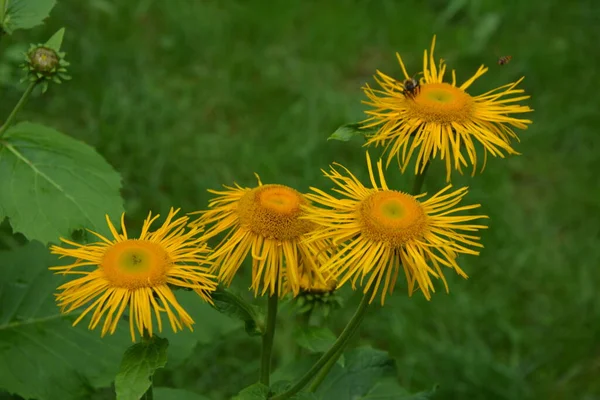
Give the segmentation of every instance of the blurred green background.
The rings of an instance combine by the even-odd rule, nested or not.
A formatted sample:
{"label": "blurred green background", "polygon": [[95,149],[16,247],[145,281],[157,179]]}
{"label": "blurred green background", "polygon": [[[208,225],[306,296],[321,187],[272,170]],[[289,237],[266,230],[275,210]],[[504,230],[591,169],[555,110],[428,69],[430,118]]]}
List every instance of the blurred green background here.
{"label": "blurred green background", "polygon": [[[600,65],[600,3],[591,0],[574,2],[551,0],[520,1],[466,0],[388,1],[157,1],[61,0],[45,26],[2,39],[0,70],[2,113],[17,101],[24,87],[13,84],[18,73],[12,60],[31,42],[43,42],[62,25],[67,28],[64,44],[73,80],[31,100],[21,117],[50,125],[92,145],[124,176],[123,194],[130,224],[139,224],[149,209],[164,212],[172,205],[191,211],[206,207],[207,189],[233,183],[255,185],[254,171],[267,183],[281,183],[305,192],[309,186],[331,187],[319,170],[336,160],[363,178],[367,177],[361,141],[344,143],[325,140],[339,125],[364,118],[361,85],[371,81],[376,68],[401,79],[394,52],[400,51],[410,71],[420,71],[423,50],[429,47],[433,33],[438,37],[436,58],[444,58],[463,82],[483,63],[491,68],[469,91],[474,95],[525,76],[522,86],[531,96],[533,126],[519,133],[522,142],[514,146],[523,155],[490,160],[485,172],[473,178],[454,175],[453,184],[471,186],[467,201],[480,204],[490,218],[490,229],[482,234],[485,247],[480,257],[465,257],[461,262],[470,279],[449,276],[451,294],[444,294],[442,284],[430,303],[418,295],[409,299],[401,286],[383,308],[374,305],[355,344],[369,344],[389,351],[397,361],[399,383],[411,391],[426,390],[439,383],[436,399],[600,399],[600,304],[596,291],[600,282],[599,209],[600,189],[597,176],[600,166],[598,69]],[[254,381],[258,340],[236,331],[210,346],[198,346],[185,367],[163,371],[156,379],[219,399]],[[424,188],[430,192],[444,186],[443,166],[434,164]],[[339,332],[357,300],[350,296],[347,308],[332,318],[332,330]],[[279,336],[279,366],[286,361],[285,325]],[[406,190],[407,179],[390,167],[390,180]],[[510,64],[500,67],[495,62],[502,55],[514,56]]]}

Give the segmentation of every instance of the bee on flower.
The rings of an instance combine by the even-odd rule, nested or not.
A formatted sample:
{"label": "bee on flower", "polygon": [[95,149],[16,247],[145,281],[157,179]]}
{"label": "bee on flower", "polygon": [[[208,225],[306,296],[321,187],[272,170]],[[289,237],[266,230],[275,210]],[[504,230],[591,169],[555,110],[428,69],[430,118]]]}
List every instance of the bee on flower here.
{"label": "bee on flower", "polygon": [[411,161],[416,159],[415,174],[420,174],[431,159],[438,158],[445,162],[446,180],[450,182],[452,170],[462,173],[462,168],[471,166],[474,175],[479,161],[478,148],[483,150],[483,170],[488,155],[504,158],[508,154],[519,154],[512,146],[512,140],[519,141],[513,128],[526,129],[532,121],[519,116],[534,110],[518,103],[529,98],[518,86],[524,78],[475,96],[467,91],[473,83],[489,70],[481,65],[474,75],[463,83],[458,85],[455,70],[451,74],[451,82],[445,81],[447,64],[442,60],[436,65],[434,54],[436,39],[434,35],[430,52],[424,50],[422,76],[419,82],[410,76],[400,55],[396,54],[405,80],[400,80],[378,71],[375,80],[380,88],[375,89],[368,85],[363,88],[368,100],[363,102],[372,108],[365,112],[369,116],[362,124],[365,129],[378,128],[377,132],[368,136],[365,146],[383,146],[387,155],[386,168],[395,157],[403,173]]}

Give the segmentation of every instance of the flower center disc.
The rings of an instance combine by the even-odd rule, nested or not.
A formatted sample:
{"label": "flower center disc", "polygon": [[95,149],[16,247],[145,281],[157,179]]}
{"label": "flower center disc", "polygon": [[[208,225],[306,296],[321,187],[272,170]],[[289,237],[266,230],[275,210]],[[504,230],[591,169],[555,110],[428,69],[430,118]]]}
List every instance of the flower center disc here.
{"label": "flower center disc", "polygon": [[171,264],[171,262],[165,250],[159,245],[155,243],[141,240],[127,240],[125,241],[116,243],[107,250],[100,265],[107,279],[117,287],[122,287],[131,289],[145,287],[151,287],[166,283],[166,274]]}
{"label": "flower center disc", "polygon": [[432,83],[421,85],[418,94],[415,96],[414,101],[410,100],[406,102],[410,116],[429,122],[446,123],[465,121],[470,118],[472,111],[472,98],[462,90],[447,83]]}
{"label": "flower center disc", "polygon": [[401,246],[410,240],[417,238],[422,236],[426,229],[426,215],[418,201],[411,196],[400,192],[392,191],[382,191],[373,194],[364,200],[361,205],[359,211],[359,218],[363,226],[363,235],[372,240],[382,242],[387,242],[396,247]]}
{"label": "flower center disc", "polygon": [[238,212],[241,224],[255,233],[267,238],[282,240],[288,240],[297,238],[313,229],[313,223],[298,218],[302,213],[301,206],[308,204],[307,200],[297,191],[286,186],[270,184],[261,186],[252,190],[239,200]]}

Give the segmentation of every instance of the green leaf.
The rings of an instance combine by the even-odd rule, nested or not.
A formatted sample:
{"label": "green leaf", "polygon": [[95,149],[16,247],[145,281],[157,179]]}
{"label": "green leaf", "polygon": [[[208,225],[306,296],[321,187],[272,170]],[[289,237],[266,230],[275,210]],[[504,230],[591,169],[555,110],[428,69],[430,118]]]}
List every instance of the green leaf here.
{"label": "green leaf", "polygon": [[115,387],[117,400],[139,400],[145,393],[152,383],[151,379],[157,369],[165,366],[167,361],[167,349],[170,342],[166,339],[154,336],[148,339],[143,339],[141,343],[137,343],[128,348],[123,357],[119,372],[115,379]]}
{"label": "green leaf", "polygon": [[[293,382],[288,380],[283,381],[278,381],[271,385],[271,392],[275,394],[280,394],[284,392],[290,388],[293,384]],[[292,400],[316,400],[318,399],[314,393],[308,392],[298,392],[289,399]]]}
{"label": "green leaf", "polygon": [[57,52],[57,54],[60,50],[62,43],[65,31],[65,28],[62,28],[56,32],[45,44],[45,46]]}
{"label": "green leaf", "polygon": [[258,309],[258,308],[249,303],[240,296],[227,289],[220,289],[221,288],[212,293],[211,296],[213,300],[215,309],[222,313],[234,318],[240,319],[244,322],[246,332],[251,336],[257,336],[262,334],[264,323],[264,317]]}
{"label": "green leaf", "polygon": [[256,383],[244,389],[235,396],[232,400],[266,400],[269,395],[269,387],[261,383]]}
{"label": "green leaf", "polygon": [[48,127],[27,122],[22,122],[8,129],[0,144],[0,221],[7,215],[15,232],[22,233],[31,240],[39,240],[45,244],[57,241],[59,237],[69,237],[73,230],[88,228],[105,235],[110,235],[105,219],[105,214],[118,218],[123,211],[122,201],[119,191],[121,184],[120,176],[92,147]]}
{"label": "green leaf", "polygon": [[359,137],[365,137],[376,132],[378,128],[361,128],[361,123],[352,123],[340,126],[327,140],[331,140],[348,141],[354,138]]}
{"label": "green leaf", "polygon": [[292,397],[291,400],[317,400],[318,398],[314,393],[306,392],[300,392]]}
{"label": "green leaf", "polygon": [[352,400],[358,399],[367,394],[381,379],[391,376],[395,376],[396,370],[394,360],[390,358],[387,352],[370,348],[358,348],[345,353],[345,366],[342,367],[336,364],[316,392],[319,397],[325,399]]}
{"label": "green leaf", "polygon": [[290,400],[317,400],[318,398],[314,393],[308,392],[299,392],[290,398]]}
{"label": "green leaf", "polygon": [[310,326],[308,327],[301,327],[294,332],[294,337],[298,345],[312,352],[326,352],[333,344],[336,341],[337,337],[332,331],[325,327]]}
{"label": "green leaf", "polygon": [[199,344],[205,344],[214,343],[215,339],[223,336],[233,331],[241,328],[242,322],[220,313],[207,303],[201,299],[195,292],[178,290],[175,294],[178,301],[181,305],[189,314],[196,323],[194,332],[187,329],[175,333],[169,328],[164,330],[161,335],[169,340],[169,367],[173,368],[185,361],[192,353],[195,347]]}
{"label": "green leaf", "polygon": [[355,400],[430,400],[435,392],[435,388],[429,391],[425,391],[413,394],[410,394],[406,389],[399,385],[395,378],[390,378],[378,382],[368,393],[361,397]]}
{"label": "green leaf", "polygon": [[153,392],[154,400],[210,400],[206,397],[201,395],[184,389],[180,389],[161,387],[154,387]]}
{"label": "green leaf", "polygon": [[65,316],[61,315],[52,295],[65,278],[52,274],[47,266],[60,264],[57,257],[52,255],[40,242],[32,242],[10,251],[0,251],[0,387],[27,399],[50,400],[77,400],[88,398],[93,387],[97,388],[109,386],[118,370],[118,365],[124,350],[131,343],[127,323],[120,325],[115,334],[100,338],[100,332],[87,330],[84,323],[71,327],[75,315]]}
{"label": "green leaf", "polygon": [[312,353],[305,356],[295,358],[290,363],[280,366],[271,374],[272,388],[274,392],[281,392],[286,390],[292,383],[296,382],[298,378],[302,376],[317,362],[321,355],[316,353]]}
{"label": "green leaf", "polygon": [[11,34],[18,29],[29,29],[34,27],[43,23],[44,19],[48,17],[52,8],[56,5],[56,0],[6,0],[7,4],[6,12],[3,16],[0,9],[0,27],[4,29],[7,33]]}

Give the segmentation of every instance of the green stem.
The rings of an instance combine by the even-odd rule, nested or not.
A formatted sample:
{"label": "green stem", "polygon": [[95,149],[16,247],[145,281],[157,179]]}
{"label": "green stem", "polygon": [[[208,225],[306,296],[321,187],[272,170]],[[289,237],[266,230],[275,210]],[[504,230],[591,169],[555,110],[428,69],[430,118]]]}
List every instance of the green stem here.
{"label": "green stem", "polygon": [[[344,348],[340,348],[337,353],[333,355],[329,361],[323,367],[318,373],[309,388],[309,392],[315,392],[327,376],[333,367],[344,352]],[[363,313],[360,320],[357,324],[355,324],[352,331],[350,332],[346,341],[346,346],[358,331],[358,329],[364,318],[365,314]],[[371,293],[369,292],[368,296],[370,297]],[[363,299],[367,297],[367,294]]]}
{"label": "green stem", "polygon": [[326,366],[331,359],[337,360],[342,353],[350,338],[356,331],[362,321],[372,293],[369,290],[363,297],[355,313],[333,345],[311,368],[299,381],[286,391],[269,399],[272,400],[282,400],[290,398],[304,388],[319,372],[322,368]]}
{"label": "green stem", "polygon": [[425,178],[425,176],[429,167],[430,163],[429,161],[428,161],[423,168],[422,172],[416,175],[411,194],[416,195],[420,194]]}
{"label": "green stem", "polygon": [[5,132],[10,126],[14,121],[17,114],[23,106],[31,94],[38,82],[36,81],[32,81],[27,88],[16,105],[11,112],[4,124],[0,128],[0,139]]}
{"label": "green stem", "polygon": [[5,14],[7,6],[7,4],[6,0],[0,0],[0,22],[4,21]]}
{"label": "green stem", "polygon": [[337,353],[332,356],[318,373],[309,387],[309,392],[315,392],[327,376],[331,370],[343,353],[344,349],[339,349]]}
{"label": "green stem", "polygon": [[268,298],[267,313],[267,318],[265,331],[262,338],[261,364],[260,369],[260,383],[269,386],[270,384],[270,380],[271,358],[274,338],[278,303],[278,286],[276,283],[275,288],[275,293]]}

